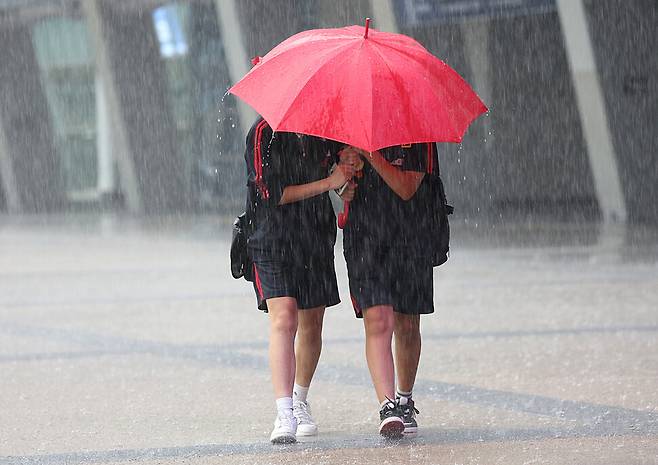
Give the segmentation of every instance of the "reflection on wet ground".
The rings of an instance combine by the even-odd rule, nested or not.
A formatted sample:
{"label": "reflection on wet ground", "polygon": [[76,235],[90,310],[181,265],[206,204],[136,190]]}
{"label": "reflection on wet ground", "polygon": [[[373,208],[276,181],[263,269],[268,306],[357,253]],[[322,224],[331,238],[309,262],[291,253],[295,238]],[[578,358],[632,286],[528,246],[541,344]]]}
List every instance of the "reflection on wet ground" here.
{"label": "reflection on wet ground", "polygon": [[267,356],[267,318],[256,310],[250,284],[232,279],[227,270],[231,218],[209,217],[136,218],[115,216],[71,215],[67,216],[0,217],[0,441],[0,464],[119,463],[285,463],[302,458],[308,463],[658,463],[658,233],[650,228],[522,222],[471,223],[453,221],[452,255],[449,263],[435,270],[436,315],[423,317],[423,354],[415,394],[420,411],[420,437],[395,444],[381,442],[376,434],[376,405],[363,355],[363,332],[348,303],[346,274],[339,248],[336,257],[343,303],[327,311],[323,355],[310,395],[322,431],[318,438],[293,446],[274,448],[266,442],[273,415]]}

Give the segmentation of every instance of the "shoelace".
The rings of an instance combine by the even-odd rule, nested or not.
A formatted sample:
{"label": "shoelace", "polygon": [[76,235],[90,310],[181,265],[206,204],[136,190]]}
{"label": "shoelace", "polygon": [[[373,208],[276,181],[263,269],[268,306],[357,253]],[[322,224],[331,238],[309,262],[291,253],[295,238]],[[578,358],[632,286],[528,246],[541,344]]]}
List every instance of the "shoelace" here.
{"label": "shoelace", "polygon": [[283,412],[278,412],[277,416],[278,424],[282,426],[292,426],[294,420],[294,416],[293,415],[289,415]]}
{"label": "shoelace", "polygon": [[293,405],[295,407],[293,411],[295,412],[299,423],[313,423],[312,418],[308,409],[308,404],[303,402],[297,402]]}
{"label": "shoelace", "polygon": [[420,414],[420,411],[414,407],[408,406],[410,405],[404,405],[406,406],[401,406],[405,414],[412,409],[415,413],[416,414]]}
{"label": "shoelace", "polygon": [[380,409],[380,413],[386,411],[393,413],[399,408],[399,404],[386,396],[385,398],[386,398],[388,402]]}
{"label": "shoelace", "polygon": [[396,402],[396,404],[402,411],[405,415],[413,409],[414,413],[416,414],[420,414],[419,410],[415,408],[415,406],[412,400],[412,404],[406,403],[408,404],[402,405],[398,402]]}

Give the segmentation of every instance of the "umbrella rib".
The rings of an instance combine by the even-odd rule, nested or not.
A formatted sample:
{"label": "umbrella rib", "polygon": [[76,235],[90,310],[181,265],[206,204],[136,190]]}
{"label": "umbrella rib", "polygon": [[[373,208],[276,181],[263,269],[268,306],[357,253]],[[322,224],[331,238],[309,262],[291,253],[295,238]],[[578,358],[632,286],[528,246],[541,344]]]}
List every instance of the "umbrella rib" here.
{"label": "umbrella rib", "polygon": [[[322,39],[311,40],[305,41],[309,44],[314,44],[317,42],[324,42],[327,46],[327,48],[332,47],[336,50],[342,50],[342,48],[353,45],[350,42],[344,43],[344,38],[338,37],[322,37]],[[265,61],[275,60],[284,55],[288,53],[295,52],[297,48],[290,46],[278,52],[277,47],[264,56],[263,59]],[[338,47],[331,44],[332,42],[338,42]],[[276,51],[276,54],[272,55],[271,54]]]}
{"label": "umbrella rib", "polygon": [[[416,55],[394,47],[390,47],[385,44],[381,44],[394,51],[397,54],[403,55],[424,69],[424,64]],[[447,116],[447,121],[449,121],[450,127],[454,133],[460,133],[459,139],[454,142],[459,142],[462,140],[463,136],[461,129],[455,126],[454,118],[450,117],[450,114],[443,109]],[[428,85],[428,87],[435,97],[439,100],[439,96],[447,97],[444,87],[438,86]],[[443,62],[437,58],[432,56],[438,66],[446,67],[446,71],[452,74],[460,80],[465,82],[462,77]],[[385,55],[378,49],[375,46],[374,49],[393,77],[395,75]],[[475,114],[469,121],[469,124],[479,116],[479,114]],[[465,128],[469,128],[467,124]]]}
{"label": "umbrella rib", "polygon": [[[283,60],[288,60],[287,55],[295,52],[295,49],[287,49],[270,58],[264,57],[263,60],[267,58],[267,62],[263,61],[261,66],[265,65],[265,63],[274,63]],[[340,44],[337,46],[332,45],[332,49],[326,52],[328,56],[335,55],[329,59],[333,60],[336,56],[341,54],[343,50],[352,44]],[[291,104],[296,101],[297,97],[303,90],[306,85],[313,77],[311,74],[308,78],[299,81],[300,83],[299,88],[294,93],[295,97],[289,102]],[[288,113],[287,111],[280,119],[278,124],[276,125],[277,129],[285,119]],[[326,64],[323,62],[316,68],[320,69]],[[290,105],[287,103],[281,102],[282,105]],[[277,130],[274,126],[272,130]],[[272,120],[267,122],[272,123]]]}
{"label": "umbrella rib", "polygon": [[[316,74],[330,62],[340,56],[340,53],[344,50],[342,49],[348,48],[352,44],[344,44],[334,48],[332,52],[334,56],[327,60],[322,61],[314,73],[309,73],[309,76],[303,80],[303,84],[299,88],[299,92],[295,93],[295,98],[291,101],[289,105],[289,109],[281,118],[280,122],[283,122],[292,108],[292,104],[298,99],[299,95],[304,89],[308,83],[308,82],[312,80]],[[272,58],[272,60],[276,59],[284,55],[286,53],[284,52]]]}
{"label": "umbrella rib", "polygon": [[[296,110],[297,105],[294,104],[301,98],[301,95],[306,87],[306,86],[316,75],[320,73],[323,68],[328,67],[332,65],[333,61],[342,58],[342,56],[340,53],[335,53],[334,56],[327,60],[323,61],[316,71],[305,80],[303,85],[300,87],[300,91],[296,94],[294,99],[288,104],[288,108],[281,118],[279,124],[279,126],[284,123],[284,122],[292,112]],[[341,47],[337,47],[336,50],[338,52],[353,46],[352,42]]]}
{"label": "umbrella rib", "polygon": [[[342,42],[348,39],[362,39],[361,34],[351,31],[347,28],[343,28],[344,35],[339,36],[334,34],[335,29],[323,29],[304,31],[288,38],[268,52],[264,58],[272,59],[299,46],[300,43],[314,44],[317,42],[331,42],[335,41]],[[321,32],[327,32],[330,34],[321,34]],[[285,50],[280,51],[281,47]],[[277,53],[274,55],[271,53]]]}
{"label": "umbrella rib", "polygon": [[[377,47],[373,47],[374,50],[380,58],[385,65],[388,70],[390,75],[394,77],[397,74],[393,70],[388,61],[385,55],[381,53],[381,52]],[[416,57],[412,55],[403,52],[398,49],[392,47],[388,47],[397,53],[405,55],[413,58],[414,62],[422,66],[422,62],[416,59]],[[438,95],[434,86],[429,86],[430,90],[434,93],[434,95],[438,97]],[[451,127],[454,131],[454,126],[452,126],[452,121],[450,118]],[[417,141],[409,141],[412,142],[419,142]],[[373,109],[373,115],[374,113],[374,107]]]}

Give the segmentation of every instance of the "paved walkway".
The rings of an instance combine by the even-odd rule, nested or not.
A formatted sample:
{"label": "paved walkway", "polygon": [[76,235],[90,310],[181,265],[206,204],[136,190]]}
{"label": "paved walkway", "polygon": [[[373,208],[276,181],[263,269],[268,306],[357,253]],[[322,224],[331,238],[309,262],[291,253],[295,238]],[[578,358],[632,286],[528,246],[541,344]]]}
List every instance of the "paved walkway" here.
{"label": "paved walkway", "polygon": [[453,258],[434,272],[437,314],[423,318],[423,356],[415,393],[422,430],[418,438],[391,444],[377,438],[377,407],[363,355],[363,330],[350,309],[343,261],[338,253],[339,282],[344,303],[327,311],[324,353],[309,397],[322,434],[298,445],[273,447],[267,441],[274,413],[267,361],[267,317],[256,310],[253,292],[247,282],[232,280],[227,269],[228,223],[209,218],[135,220],[78,216],[66,218],[50,217],[0,218],[0,464],[267,464],[271,463],[358,464],[658,464],[658,233],[654,230],[623,231],[561,225],[454,225]]}

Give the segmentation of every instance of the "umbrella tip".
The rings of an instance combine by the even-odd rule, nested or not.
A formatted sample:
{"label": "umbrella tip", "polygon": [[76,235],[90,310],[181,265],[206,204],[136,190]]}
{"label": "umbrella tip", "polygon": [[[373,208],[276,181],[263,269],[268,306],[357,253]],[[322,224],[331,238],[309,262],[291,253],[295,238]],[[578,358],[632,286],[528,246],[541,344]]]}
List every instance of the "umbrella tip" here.
{"label": "umbrella tip", "polygon": [[251,59],[251,62],[253,66],[254,66],[258,64],[262,59],[262,57],[258,56],[256,56]]}
{"label": "umbrella tip", "polygon": [[368,16],[365,20],[365,31],[364,38],[368,39],[368,34],[370,22],[370,18]]}

